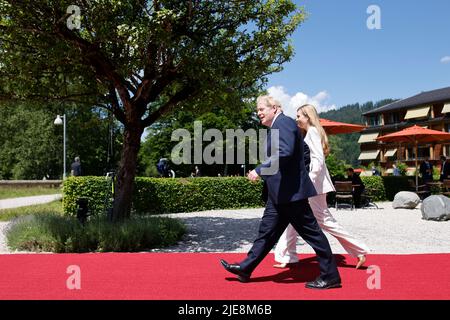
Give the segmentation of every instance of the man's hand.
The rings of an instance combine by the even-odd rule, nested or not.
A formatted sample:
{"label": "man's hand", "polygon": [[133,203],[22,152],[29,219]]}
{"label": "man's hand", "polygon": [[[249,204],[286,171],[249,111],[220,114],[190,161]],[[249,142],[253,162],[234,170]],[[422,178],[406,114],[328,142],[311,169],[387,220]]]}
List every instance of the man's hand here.
{"label": "man's hand", "polygon": [[249,172],[247,176],[248,179],[252,181],[257,181],[259,178],[259,176],[255,170],[253,170]]}

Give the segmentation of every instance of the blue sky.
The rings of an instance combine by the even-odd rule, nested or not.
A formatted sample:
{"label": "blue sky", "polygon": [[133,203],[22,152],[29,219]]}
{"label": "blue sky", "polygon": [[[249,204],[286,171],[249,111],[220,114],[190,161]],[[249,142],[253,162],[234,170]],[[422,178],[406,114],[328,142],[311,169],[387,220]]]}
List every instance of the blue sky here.
{"label": "blue sky", "polygon": [[[419,1],[415,0],[341,0],[297,0],[297,4],[303,6],[310,16],[294,33],[292,39],[296,54],[292,60],[285,64],[282,72],[269,76],[268,91],[279,98],[283,104],[293,104],[306,101],[315,103],[321,111],[357,102],[377,101],[386,98],[405,98],[420,92],[450,86],[450,1],[446,0]],[[369,30],[366,23],[369,16],[366,9],[371,5],[378,5],[381,13],[381,30]]]}

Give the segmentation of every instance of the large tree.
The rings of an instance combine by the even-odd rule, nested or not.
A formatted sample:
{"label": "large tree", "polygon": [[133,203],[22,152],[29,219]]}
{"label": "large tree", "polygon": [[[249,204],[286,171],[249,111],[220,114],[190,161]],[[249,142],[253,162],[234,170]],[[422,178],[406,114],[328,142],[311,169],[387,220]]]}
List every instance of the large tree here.
{"label": "large tree", "polygon": [[[187,100],[190,106],[211,104],[224,93],[231,97],[245,97],[257,87],[263,87],[268,74],[282,70],[281,65],[291,58],[293,51],[288,42],[289,37],[304,19],[304,12],[289,0],[246,1],[194,0],[97,0],[36,0],[30,1],[0,0],[0,98],[5,99],[56,99],[89,102],[100,104],[109,109],[124,126],[123,145],[113,217],[117,220],[129,216],[140,141],[143,130]],[[67,13],[67,8],[73,9],[79,8],[80,24],[76,22],[78,10]]]}

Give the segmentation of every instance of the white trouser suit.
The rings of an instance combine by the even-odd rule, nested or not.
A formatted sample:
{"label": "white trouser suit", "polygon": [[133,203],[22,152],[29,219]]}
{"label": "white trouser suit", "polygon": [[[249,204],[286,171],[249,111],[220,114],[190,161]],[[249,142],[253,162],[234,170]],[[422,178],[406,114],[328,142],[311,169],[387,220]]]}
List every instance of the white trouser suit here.
{"label": "white trouser suit", "polygon": [[[319,195],[309,198],[309,203],[318,223],[322,229],[336,238],[342,246],[351,256],[356,257],[367,254],[370,250],[366,245],[347,232],[334,218],[328,208],[326,197],[326,193],[335,190],[327,169],[320,136],[318,130],[311,125],[304,139],[310,149],[310,170],[309,175]],[[280,238],[275,249],[275,260],[280,263],[294,263],[299,261],[296,250],[296,243],[298,234],[290,224]]]}

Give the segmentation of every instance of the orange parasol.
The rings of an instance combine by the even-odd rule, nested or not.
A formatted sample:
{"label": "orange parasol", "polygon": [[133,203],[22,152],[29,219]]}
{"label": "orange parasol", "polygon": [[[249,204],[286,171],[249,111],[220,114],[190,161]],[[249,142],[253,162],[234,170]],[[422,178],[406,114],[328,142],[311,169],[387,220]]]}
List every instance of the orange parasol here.
{"label": "orange parasol", "polygon": [[334,121],[326,119],[321,118],[320,123],[324,129],[326,133],[331,135],[336,134],[350,133],[359,132],[366,128],[366,126],[346,123]]}
{"label": "orange parasol", "polygon": [[377,140],[384,142],[407,142],[414,143],[415,147],[415,158],[416,174],[415,172],[416,180],[416,192],[418,187],[417,161],[418,149],[418,143],[423,143],[441,141],[450,140],[450,133],[447,132],[429,129],[414,125],[403,130],[382,136],[378,137]]}

